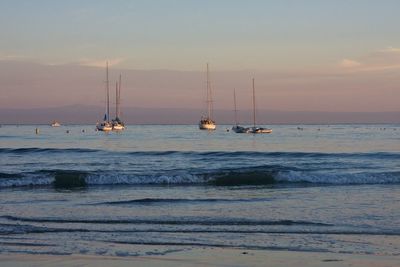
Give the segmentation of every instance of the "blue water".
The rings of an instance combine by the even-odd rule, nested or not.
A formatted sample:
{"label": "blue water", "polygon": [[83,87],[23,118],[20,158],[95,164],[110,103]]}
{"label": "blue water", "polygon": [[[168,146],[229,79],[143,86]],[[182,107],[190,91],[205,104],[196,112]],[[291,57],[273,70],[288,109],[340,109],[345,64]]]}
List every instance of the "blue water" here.
{"label": "blue water", "polygon": [[[0,129],[0,253],[84,254],[125,256],[162,254],[199,247],[236,247],[246,249],[305,251],[383,255],[400,255],[400,125],[272,125],[273,133],[268,135],[235,134],[226,130],[230,126],[221,126],[214,132],[199,131],[195,125],[166,126],[152,125],[131,125],[122,133],[95,132],[93,125],[77,125],[54,128],[43,125],[3,125]],[[40,128],[40,133],[35,135],[35,128]]]}

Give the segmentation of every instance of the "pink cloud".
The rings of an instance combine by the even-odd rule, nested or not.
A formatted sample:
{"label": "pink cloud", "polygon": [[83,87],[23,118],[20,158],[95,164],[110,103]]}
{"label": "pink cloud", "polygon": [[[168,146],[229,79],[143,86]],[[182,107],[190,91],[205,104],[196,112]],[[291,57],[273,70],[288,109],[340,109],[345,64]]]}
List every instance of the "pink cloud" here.
{"label": "pink cloud", "polygon": [[362,65],[361,63],[354,60],[348,59],[344,59],[340,62],[340,66],[344,68],[353,68],[358,67]]}
{"label": "pink cloud", "polygon": [[79,65],[83,66],[100,67],[105,67],[107,62],[108,62],[109,67],[117,65],[124,61],[124,59],[122,58],[116,58],[112,59],[95,60],[87,59],[82,59],[79,61]]}
{"label": "pink cloud", "polygon": [[379,50],[370,53],[360,57],[355,60],[353,59],[344,59],[340,61],[339,66],[342,68],[352,72],[356,71],[357,72],[365,72],[382,71],[400,68],[400,48],[397,48],[389,46],[389,47]]}
{"label": "pink cloud", "polygon": [[400,48],[397,48],[389,46],[389,47],[386,48],[381,50],[381,52],[388,53],[400,53]]}

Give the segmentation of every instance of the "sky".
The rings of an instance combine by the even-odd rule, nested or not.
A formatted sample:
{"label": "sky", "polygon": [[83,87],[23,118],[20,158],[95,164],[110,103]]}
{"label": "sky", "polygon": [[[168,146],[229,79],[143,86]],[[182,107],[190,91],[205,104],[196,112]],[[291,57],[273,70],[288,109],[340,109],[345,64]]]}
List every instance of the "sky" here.
{"label": "sky", "polygon": [[[254,0],[245,1],[225,0],[171,0],[61,1],[39,0],[34,1],[12,0],[1,0],[0,5],[0,106],[13,108],[55,106],[82,104],[98,105],[103,96],[104,65],[108,60],[112,71],[125,73],[126,94],[123,102],[126,106],[196,108],[204,106],[205,63],[210,62],[215,104],[216,108],[232,109],[232,90],[236,86],[244,107],[249,107],[249,93],[252,76],[257,80],[258,108],[288,111],[296,110],[361,112],[400,111],[400,35],[398,30],[400,1],[339,0],[335,1],[312,0],[296,1],[282,0],[278,1]],[[64,90],[54,91],[54,83]],[[44,72],[45,77],[31,75]],[[56,73],[57,81],[52,77],[49,73]],[[84,102],[80,94],[83,90],[85,95]],[[79,71],[90,74],[79,76]]]}

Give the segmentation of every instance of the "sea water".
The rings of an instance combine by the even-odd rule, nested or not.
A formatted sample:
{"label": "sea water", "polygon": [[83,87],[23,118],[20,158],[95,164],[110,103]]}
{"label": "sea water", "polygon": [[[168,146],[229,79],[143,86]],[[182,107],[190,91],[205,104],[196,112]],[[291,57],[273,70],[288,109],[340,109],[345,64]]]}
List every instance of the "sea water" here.
{"label": "sea water", "polygon": [[[229,130],[230,125],[220,126],[215,132],[199,131],[196,125],[129,125],[124,132],[96,132],[93,125],[71,125],[53,128],[45,125],[3,125],[0,129],[0,253],[67,254],[112,255],[116,256],[155,255],[201,247],[228,247],[246,249],[302,251],[382,255],[400,255],[400,125],[272,125],[273,134],[236,134]],[[40,134],[34,134],[37,127]]]}

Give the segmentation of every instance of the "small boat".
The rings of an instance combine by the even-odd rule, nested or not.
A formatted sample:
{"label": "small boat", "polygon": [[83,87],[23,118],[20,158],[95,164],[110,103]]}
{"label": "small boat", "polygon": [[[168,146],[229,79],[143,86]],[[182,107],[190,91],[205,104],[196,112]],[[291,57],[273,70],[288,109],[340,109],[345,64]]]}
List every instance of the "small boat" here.
{"label": "small boat", "polygon": [[58,121],[54,120],[51,125],[53,127],[60,127],[61,125]]}
{"label": "small boat", "polygon": [[247,128],[247,132],[245,133],[260,134],[267,134],[272,133],[272,129],[265,128],[256,126],[256,111],[255,96],[255,92],[254,77],[252,81],[253,93],[253,127]]}
{"label": "small boat", "polygon": [[253,127],[249,128],[246,129],[248,129],[248,133],[258,134],[263,133],[272,133],[272,129],[265,128],[259,127]]}
{"label": "small boat", "polygon": [[209,66],[207,62],[207,116],[202,116],[202,117],[199,123],[199,129],[202,130],[215,130],[216,128],[216,124],[214,120],[212,118],[213,107],[212,106],[212,95],[209,77]]}
{"label": "small boat", "polygon": [[96,128],[96,130],[101,131],[111,131],[113,128],[111,123],[109,120],[109,87],[108,68],[108,63],[107,61],[106,68],[106,107],[106,111],[103,120],[103,122],[99,123],[97,123]]}
{"label": "small boat", "polygon": [[215,121],[212,120],[208,118],[204,118],[202,117],[201,121],[199,123],[199,129],[202,130],[215,130],[216,128]]}
{"label": "small boat", "polygon": [[121,74],[119,77],[119,82],[116,83],[116,115],[115,119],[112,120],[112,130],[117,131],[121,131],[125,129],[125,125],[124,122],[121,121],[120,117],[120,106],[121,100],[120,102],[121,90]]}
{"label": "small boat", "polygon": [[234,90],[234,108],[235,120],[235,124],[232,128],[232,132],[233,131],[236,133],[247,133],[248,130],[249,129],[239,125],[238,123],[237,114],[236,97],[235,88]]}
{"label": "small boat", "polygon": [[103,123],[97,123],[96,128],[96,130],[101,131],[112,131],[113,127],[112,124],[106,121],[101,122]]}
{"label": "small boat", "polygon": [[115,119],[112,123],[112,130],[116,131],[120,131],[125,130],[125,126],[122,122],[118,121],[115,121]]}
{"label": "small boat", "polygon": [[249,128],[244,127],[242,126],[236,125],[232,127],[232,130],[236,133],[247,133],[249,129]]}

